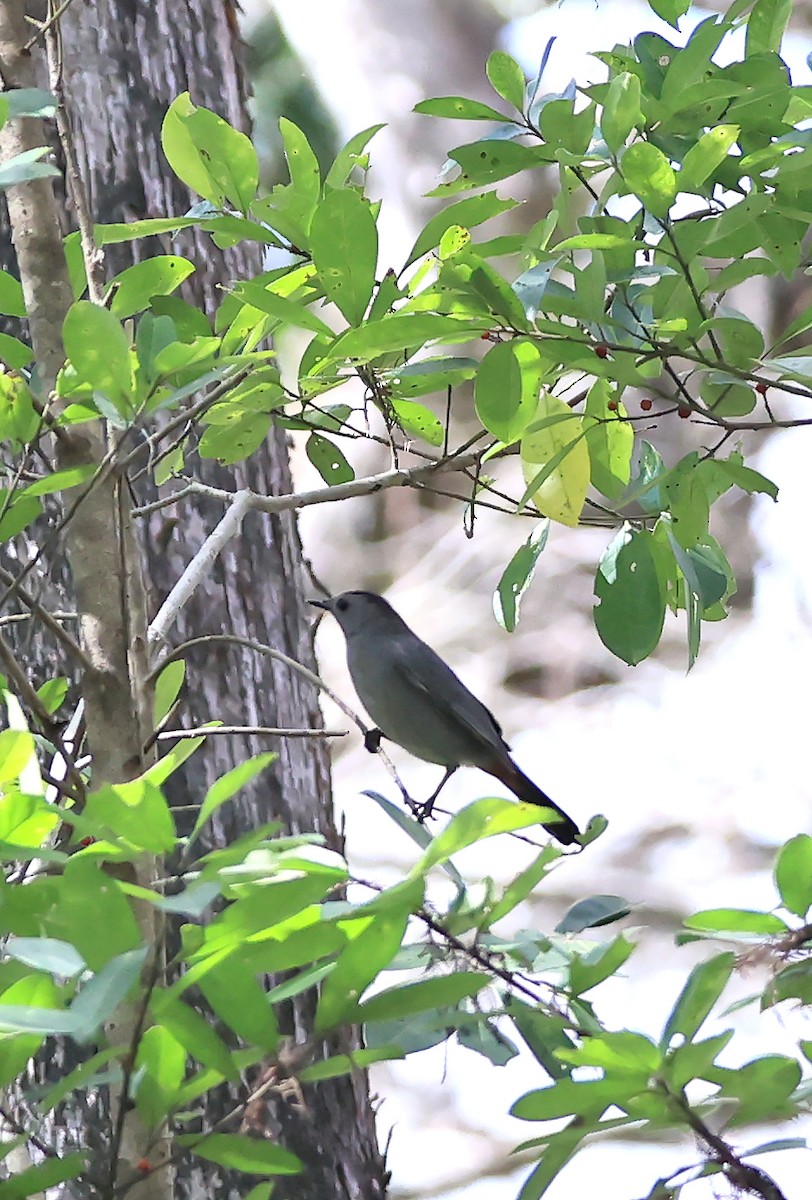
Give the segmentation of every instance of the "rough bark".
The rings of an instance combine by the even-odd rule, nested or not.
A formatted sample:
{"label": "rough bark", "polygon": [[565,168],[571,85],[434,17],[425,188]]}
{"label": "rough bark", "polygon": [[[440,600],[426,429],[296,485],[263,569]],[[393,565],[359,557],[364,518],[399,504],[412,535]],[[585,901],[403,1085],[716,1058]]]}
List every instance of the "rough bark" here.
{"label": "rough bark", "polygon": [[[179,92],[189,91],[195,103],[211,107],[238,127],[245,127],[245,90],[238,64],[239,41],[233,6],[220,0],[189,0],[181,6],[171,0],[112,0],[103,6],[72,4],[61,21],[65,80],[80,162],[96,220],[106,222],[186,212],[194,199],[169,171],[160,147],[160,125],[167,107]],[[278,647],[311,667],[314,661],[305,608],[301,546],[293,516],[273,518],[255,514],[178,619],[173,640],[228,630]],[[306,1162],[306,1174],[277,1183],[274,1195],[292,1200],[370,1198],[383,1196],[385,1184],[365,1074],[309,1089],[301,1112],[286,1100],[273,1098],[266,1116],[270,1136],[277,1136]],[[229,648],[191,660],[183,711],[190,724],[215,715],[230,723],[314,726],[321,722],[315,690],[280,666]],[[332,846],[339,843],[331,814],[328,765],[324,741],[293,740],[279,744],[278,766],[218,813],[211,836],[220,845],[241,831],[276,818],[293,832],[319,830]],[[141,533],[153,611],[223,510],[193,499],[170,515],[155,514]],[[241,247],[224,257],[207,238],[187,234],[171,242],[173,251],[187,254],[198,266],[189,292],[211,312],[219,301],[218,288],[238,274],[249,275],[261,267],[256,253]],[[276,431],[248,463],[228,474],[208,462],[194,468],[199,477],[217,485],[283,494],[291,489],[285,436]],[[178,806],[197,803],[211,781],[261,745],[218,737],[192,758],[173,799]],[[179,1196],[237,1195],[245,1190],[246,1179],[200,1163],[180,1169],[176,1186]],[[159,249],[156,241],[113,246],[108,254],[108,275]],[[306,997],[289,1009],[288,1032],[300,1041],[309,1027],[313,1000]],[[71,1122],[75,1131],[103,1123],[103,1101],[89,1096],[87,1108]],[[216,1121],[239,1097],[222,1088],[206,1117]],[[62,592],[67,585],[62,566],[42,586]]]}

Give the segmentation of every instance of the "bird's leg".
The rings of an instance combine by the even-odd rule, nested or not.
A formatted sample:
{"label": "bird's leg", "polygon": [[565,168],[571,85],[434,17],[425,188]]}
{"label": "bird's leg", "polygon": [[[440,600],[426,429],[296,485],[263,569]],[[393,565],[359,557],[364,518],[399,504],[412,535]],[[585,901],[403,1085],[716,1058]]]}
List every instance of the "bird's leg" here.
{"label": "bird's leg", "polygon": [[441,791],[449,779],[455,772],[458,768],[458,764],[446,768],[444,775],[438,786],[430,797],[424,803],[420,808],[417,818],[418,822],[422,825],[432,814],[434,805]]}
{"label": "bird's leg", "polygon": [[365,731],[364,736],[364,745],[366,750],[371,753],[376,753],[379,751],[382,739],[384,735],[379,728],[373,727]]}

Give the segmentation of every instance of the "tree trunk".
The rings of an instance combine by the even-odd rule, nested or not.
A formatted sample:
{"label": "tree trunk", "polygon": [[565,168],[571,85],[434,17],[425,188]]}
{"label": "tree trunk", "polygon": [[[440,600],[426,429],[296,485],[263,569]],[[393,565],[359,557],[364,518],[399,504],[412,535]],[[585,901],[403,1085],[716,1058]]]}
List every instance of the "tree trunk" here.
{"label": "tree trunk", "polygon": [[[61,19],[65,85],[73,129],[95,220],[103,223],[184,213],[195,200],[169,171],[159,143],[164,111],[179,92],[189,91],[194,103],[212,108],[238,128],[246,126],[245,87],[238,63],[239,38],[232,0],[149,0],[110,0],[105,6],[71,4]],[[306,616],[301,545],[293,515],[269,516],[253,515],[176,621],[173,641],[205,633],[231,632],[271,645],[312,668],[315,661]],[[385,1189],[385,1169],[377,1145],[366,1075],[362,1073],[306,1089],[303,1108],[270,1094],[266,1130],[305,1161],[304,1175],[278,1181],[273,1194],[283,1200],[343,1200],[381,1197]],[[316,727],[320,724],[317,694],[302,678],[262,656],[230,647],[190,659],[182,711],[186,725],[216,716],[229,723]],[[217,812],[211,836],[220,845],[245,830],[276,818],[291,832],[319,831],[333,847],[340,845],[332,815],[326,745],[323,739],[282,740],[275,768]],[[141,533],[153,611],[223,512],[205,498],[190,498],[177,508],[151,515]],[[197,264],[186,295],[212,312],[220,300],[219,286],[260,269],[259,254],[248,244],[222,255],[206,236],[188,233],[170,241],[172,252],[184,253]],[[210,462],[201,464],[197,477],[217,486],[279,494],[292,490],[285,434],[276,430],[250,461],[227,473]],[[199,803],[208,784],[247,755],[268,746],[214,737],[188,763],[172,798],[178,806]],[[234,1196],[246,1191],[246,1178],[198,1160],[179,1169],[176,1187],[179,1196]],[[89,1133],[104,1127],[104,1101],[88,1096],[85,1109],[67,1123],[84,1145],[99,1144]],[[107,277],[157,250],[157,240],[121,244],[107,250]],[[300,1041],[311,1024],[313,1000],[306,996],[290,1005],[287,1033]],[[39,585],[68,604],[69,586],[64,564],[56,563]],[[224,1086],[206,1116],[216,1122],[240,1098]],[[30,644],[32,674],[36,676],[45,653],[38,636]],[[54,1056],[38,1069],[48,1073],[59,1060]]]}

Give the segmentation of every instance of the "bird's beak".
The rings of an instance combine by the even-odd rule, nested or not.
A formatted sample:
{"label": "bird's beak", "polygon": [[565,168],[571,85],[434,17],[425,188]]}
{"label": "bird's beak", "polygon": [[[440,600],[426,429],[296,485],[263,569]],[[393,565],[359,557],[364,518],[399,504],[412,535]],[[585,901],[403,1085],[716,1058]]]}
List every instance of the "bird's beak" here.
{"label": "bird's beak", "polygon": [[329,598],[325,600],[311,599],[306,602],[310,605],[330,612],[332,600]]}

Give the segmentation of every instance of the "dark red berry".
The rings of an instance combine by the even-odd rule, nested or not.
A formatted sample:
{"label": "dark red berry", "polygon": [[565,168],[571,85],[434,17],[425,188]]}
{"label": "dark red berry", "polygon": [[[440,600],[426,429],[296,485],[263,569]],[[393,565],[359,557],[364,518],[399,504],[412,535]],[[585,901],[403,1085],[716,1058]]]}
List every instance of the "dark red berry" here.
{"label": "dark red berry", "polygon": [[686,406],[680,406],[678,409],[678,416],[683,419],[685,419],[691,416],[691,409]]}
{"label": "dark red berry", "polygon": [[92,836],[87,836],[82,838],[80,842],[80,846],[84,848],[94,844],[96,839]]}
{"label": "dark red berry", "polygon": [[137,1170],[142,1173],[146,1173],[150,1172],[152,1168],[150,1162],[147,1158],[143,1158],[138,1161],[137,1166]]}
{"label": "dark red berry", "polygon": [[646,412],[650,411],[653,405],[653,401],[648,398],[643,398],[640,403],[641,410],[646,411]]}
{"label": "dark red berry", "polygon": [[618,408],[618,402],[614,400],[609,400],[607,403],[607,407],[609,411],[616,412]]}
{"label": "dark red berry", "polygon": [[760,382],[755,385],[755,390],[759,395],[764,396],[766,395],[768,389],[766,383]]}
{"label": "dark red berry", "polygon": [[608,355],[609,351],[607,346],[603,343],[600,343],[595,346],[595,354],[601,359],[606,359]]}

